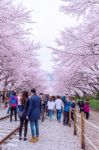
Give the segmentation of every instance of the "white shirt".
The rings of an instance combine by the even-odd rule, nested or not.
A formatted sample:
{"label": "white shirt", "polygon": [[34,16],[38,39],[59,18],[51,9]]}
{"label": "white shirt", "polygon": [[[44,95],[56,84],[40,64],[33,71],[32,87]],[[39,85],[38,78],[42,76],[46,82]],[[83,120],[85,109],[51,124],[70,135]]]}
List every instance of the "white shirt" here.
{"label": "white shirt", "polygon": [[55,102],[53,101],[48,101],[47,106],[48,106],[48,110],[54,110],[55,106]]}
{"label": "white shirt", "polygon": [[18,105],[21,105],[21,100],[20,96],[17,96],[18,101]]}
{"label": "white shirt", "polygon": [[61,99],[56,99],[55,102],[56,109],[59,110],[63,107],[63,104]]}

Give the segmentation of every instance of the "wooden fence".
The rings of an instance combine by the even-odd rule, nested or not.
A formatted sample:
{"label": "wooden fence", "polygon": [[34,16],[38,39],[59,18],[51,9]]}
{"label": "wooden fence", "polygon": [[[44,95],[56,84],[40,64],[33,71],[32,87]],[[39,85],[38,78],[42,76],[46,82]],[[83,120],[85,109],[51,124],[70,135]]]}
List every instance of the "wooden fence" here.
{"label": "wooden fence", "polygon": [[[85,145],[86,139],[93,148],[93,150],[99,150],[93,143],[90,139],[90,138],[86,136],[85,129],[85,123],[89,124],[91,126],[97,130],[97,132],[99,132],[99,128],[93,124],[89,122],[89,121],[85,119],[84,114],[84,112],[81,112],[80,115],[77,113],[77,106],[74,113],[74,135],[77,135],[77,130],[81,131],[80,132],[80,139],[81,149],[85,149],[86,147],[86,143]],[[79,117],[80,121],[80,128],[77,124],[77,117]]]}

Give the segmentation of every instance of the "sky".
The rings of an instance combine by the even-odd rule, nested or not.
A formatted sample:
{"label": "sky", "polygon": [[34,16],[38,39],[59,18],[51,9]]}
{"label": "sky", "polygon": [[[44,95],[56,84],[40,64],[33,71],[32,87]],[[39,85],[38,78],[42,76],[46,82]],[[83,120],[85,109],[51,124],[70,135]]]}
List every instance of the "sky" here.
{"label": "sky", "polygon": [[38,53],[39,53],[39,58],[42,68],[43,69],[48,72],[52,72],[54,64],[54,63],[55,62],[51,61],[52,57],[52,51],[46,47],[51,46],[55,46],[55,37],[56,39],[59,35],[60,29],[61,31],[64,27],[68,27],[77,25],[77,23],[74,19],[69,16],[66,15],[61,12],[59,12],[59,7],[64,3],[60,0],[18,0],[18,1],[23,3],[21,4],[25,6],[29,9],[32,10],[32,15],[33,19],[36,23],[33,26],[33,31],[34,39],[39,42],[41,43],[41,47]]}

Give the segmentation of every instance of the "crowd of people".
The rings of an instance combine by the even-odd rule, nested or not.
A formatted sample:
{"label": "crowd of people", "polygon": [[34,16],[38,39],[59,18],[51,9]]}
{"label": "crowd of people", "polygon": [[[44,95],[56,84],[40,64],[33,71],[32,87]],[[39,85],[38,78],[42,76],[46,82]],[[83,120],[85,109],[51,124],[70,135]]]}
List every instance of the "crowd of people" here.
{"label": "crowd of people", "polygon": [[9,107],[7,113],[10,114],[10,122],[12,122],[13,116],[14,113],[15,120],[16,122],[18,118],[17,118],[18,116],[20,121],[19,134],[19,140],[22,140],[22,131],[24,126],[24,131],[23,140],[25,141],[27,140],[28,122],[30,122],[31,132],[32,138],[31,136],[30,142],[36,143],[39,139],[39,121],[40,119],[42,124],[46,123],[45,122],[45,120],[48,116],[50,121],[53,121],[53,116],[57,115],[56,116],[56,118],[59,123],[62,122],[64,126],[69,125],[74,121],[74,112],[77,104],[79,108],[79,112],[84,112],[87,120],[89,117],[89,102],[88,98],[85,102],[83,101],[82,100],[77,102],[75,99],[68,96],[50,96],[46,94],[41,93],[38,95],[37,96],[36,89],[32,88],[30,93],[27,91],[20,92],[17,94],[13,91],[10,96],[9,99]]}

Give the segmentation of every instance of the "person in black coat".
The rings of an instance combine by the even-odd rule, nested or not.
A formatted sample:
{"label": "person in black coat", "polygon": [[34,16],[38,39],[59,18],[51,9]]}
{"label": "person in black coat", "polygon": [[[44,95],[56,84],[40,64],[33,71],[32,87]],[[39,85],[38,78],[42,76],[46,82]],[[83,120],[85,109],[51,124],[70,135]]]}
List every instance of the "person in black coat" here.
{"label": "person in black coat", "polygon": [[30,122],[31,129],[32,137],[30,141],[30,142],[34,142],[34,144],[37,140],[38,142],[39,134],[39,129],[38,120],[40,119],[41,109],[41,99],[38,95],[37,97],[36,90],[37,89],[31,89],[32,96],[30,98],[29,103],[28,118]]}
{"label": "person in black coat", "polygon": [[81,100],[79,103],[80,113],[83,112],[84,112],[84,104],[85,106],[84,101],[85,100]]}
{"label": "person in black coat", "polygon": [[74,122],[74,114],[76,106],[76,100],[74,99],[72,99],[71,108],[71,118]]}
{"label": "person in black coat", "polygon": [[22,94],[21,103],[18,109],[19,109],[18,112],[18,113],[20,120],[19,134],[19,140],[23,139],[22,138],[22,133],[23,127],[24,125],[24,141],[28,140],[27,139],[26,137],[27,135],[28,121],[28,116],[27,118],[28,114],[29,102],[28,96],[28,92],[26,91],[25,90]]}
{"label": "person in black coat", "polygon": [[42,124],[44,124],[45,116],[46,104],[45,98],[43,93],[40,93],[39,95],[41,99],[41,120]]}

